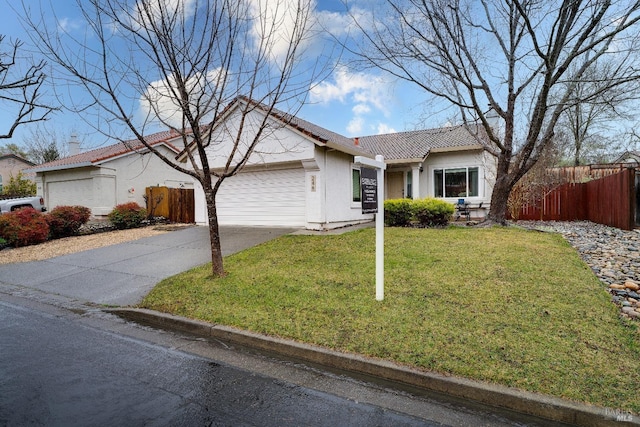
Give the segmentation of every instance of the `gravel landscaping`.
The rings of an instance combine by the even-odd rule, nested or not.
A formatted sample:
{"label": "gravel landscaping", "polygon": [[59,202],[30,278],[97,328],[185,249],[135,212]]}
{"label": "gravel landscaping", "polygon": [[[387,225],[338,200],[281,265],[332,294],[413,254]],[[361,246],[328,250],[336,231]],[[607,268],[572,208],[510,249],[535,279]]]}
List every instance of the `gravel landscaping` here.
{"label": "gravel landscaping", "polygon": [[48,241],[41,244],[17,248],[7,248],[0,251],[0,265],[19,262],[37,261],[86,250],[122,243],[169,232],[181,228],[191,226],[187,224],[172,224],[152,225],[138,228],[122,230],[114,230],[107,222],[90,222],[80,230],[81,235]]}

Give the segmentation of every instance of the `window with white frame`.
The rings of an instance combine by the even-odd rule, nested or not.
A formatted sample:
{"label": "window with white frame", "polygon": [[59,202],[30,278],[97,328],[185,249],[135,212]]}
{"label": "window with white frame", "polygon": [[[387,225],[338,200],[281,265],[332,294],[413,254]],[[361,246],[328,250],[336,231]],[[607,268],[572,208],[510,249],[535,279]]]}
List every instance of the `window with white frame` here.
{"label": "window with white frame", "polygon": [[479,196],[479,167],[458,167],[456,168],[448,168],[434,169],[434,197],[472,197]]}
{"label": "window with white frame", "polygon": [[361,203],[361,187],[360,170],[354,167],[352,169],[352,203]]}

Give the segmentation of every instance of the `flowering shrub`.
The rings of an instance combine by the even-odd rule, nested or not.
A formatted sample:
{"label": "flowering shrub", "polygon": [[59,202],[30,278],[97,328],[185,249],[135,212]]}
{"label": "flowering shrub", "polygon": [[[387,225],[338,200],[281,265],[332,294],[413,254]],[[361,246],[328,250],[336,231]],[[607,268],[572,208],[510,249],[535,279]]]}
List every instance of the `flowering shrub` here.
{"label": "flowering shrub", "polygon": [[82,225],[86,224],[89,219],[91,212],[89,208],[82,206],[56,206],[50,213],[45,216],[50,228],[50,238],[54,239],[71,236],[77,234]]}
{"label": "flowering shrub", "polygon": [[126,229],[139,227],[147,215],[146,209],[134,202],[127,203],[118,205],[109,213],[108,218],[115,227],[119,229]]}
{"label": "flowering shrub", "polygon": [[0,216],[0,238],[4,239],[10,246],[19,247],[41,243],[47,240],[49,233],[49,226],[44,215],[32,208],[25,208],[1,215]]}

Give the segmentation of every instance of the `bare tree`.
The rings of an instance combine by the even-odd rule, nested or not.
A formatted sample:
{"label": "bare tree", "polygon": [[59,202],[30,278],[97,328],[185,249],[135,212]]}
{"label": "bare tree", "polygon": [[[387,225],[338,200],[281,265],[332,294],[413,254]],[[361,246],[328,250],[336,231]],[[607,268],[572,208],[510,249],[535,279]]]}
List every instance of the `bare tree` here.
{"label": "bare tree", "polygon": [[[45,25],[25,15],[31,27],[39,29],[37,43],[51,61],[62,67],[71,81],[83,86],[91,101],[75,107],[79,114],[107,135],[124,141],[116,125],[121,125],[149,150],[173,168],[194,178],[204,190],[209,222],[213,275],[224,275],[216,205],[216,195],[223,181],[241,171],[265,136],[273,130],[269,115],[275,110],[291,112],[300,107],[311,82],[317,80],[317,63],[300,69],[311,25],[311,3],[303,0],[141,0],[134,2],[123,0],[89,0],[77,2],[92,35],[74,38],[69,34],[42,29]],[[164,155],[144,139],[145,133],[159,125],[181,136],[190,166]],[[224,126],[223,118],[232,106],[239,115],[236,126]],[[225,156],[224,166],[215,169],[210,165],[212,152],[219,156],[222,150]],[[259,109],[265,113],[257,123],[253,118]],[[145,114],[135,113],[140,104]]]}
{"label": "bare tree", "polygon": [[62,136],[54,129],[42,126],[31,127],[23,137],[23,144],[27,151],[27,158],[36,164],[40,164],[56,160],[67,155],[66,143],[70,137]]}
{"label": "bare tree", "polygon": [[595,65],[586,71],[581,81],[575,84],[566,109],[558,122],[559,126],[567,132],[568,145],[564,147],[567,155],[571,157],[573,166],[577,166],[587,163],[604,161],[603,156],[612,156],[619,155],[625,143],[623,122],[630,122],[633,118],[632,110],[634,101],[638,101],[639,95],[637,82],[633,81],[610,88],[605,88],[609,83],[610,75],[616,73],[613,62]]}
{"label": "bare tree", "polygon": [[[369,22],[358,22],[366,49],[359,55],[370,65],[381,68],[413,84],[437,98],[458,107],[463,121],[482,124],[488,139],[484,147],[497,158],[496,180],[491,201],[489,220],[505,224],[509,194],[521,177],[534,166],[554,137],[554,129],[560,117],[569,105],[578,105],[639,78],[636,53],[640,3],[636,1],[565,0],[560,2],[541,0],[386,0],[387,8],[378,8],[379,14]],[[608,80],[578,96],[575,89],[590,69],[600,63],[612,63]],[[502,126],[499,132],[487,120],[488,106],[500,116]]]}
{"label": "bare tree", "polygon": [[24,43],[16,41],[5,43],[5,35],[0,35],[0,102],[8,106],[10,114],[14,119],[7,130],[0,130],[0,139],[11,139],[17,127],[30,123],[44,121],[54,109],[41,101],[42,86],[46,77],[43,71],[46,64],[43,60],[28,66],[25,71],[20,66],[31,61],[27,58],[21,57],[19,53]]}

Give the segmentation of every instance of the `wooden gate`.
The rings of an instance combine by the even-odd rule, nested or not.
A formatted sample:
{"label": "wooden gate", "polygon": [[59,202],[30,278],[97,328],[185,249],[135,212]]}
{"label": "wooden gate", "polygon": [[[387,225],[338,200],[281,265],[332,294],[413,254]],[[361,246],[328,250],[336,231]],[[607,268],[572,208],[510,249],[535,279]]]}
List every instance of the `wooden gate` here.
{"label": "wooden gate", "polygon": [[195,223],[195,212],[194,189],[159,187],[147,187],[145,194],[146,206],[149,216],[159,216],[167,218],[172,222],[181,223]]}

